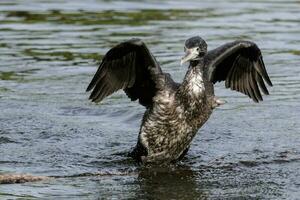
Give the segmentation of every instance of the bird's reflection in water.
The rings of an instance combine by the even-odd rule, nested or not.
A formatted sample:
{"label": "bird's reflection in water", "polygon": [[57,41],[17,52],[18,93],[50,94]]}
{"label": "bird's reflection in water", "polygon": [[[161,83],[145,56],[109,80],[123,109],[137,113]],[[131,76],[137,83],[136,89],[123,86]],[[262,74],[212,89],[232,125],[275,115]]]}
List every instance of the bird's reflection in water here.
{"label": "bird's reflection in water", "polygon": [[137,199],[143,198],[150,199],[207,199],[208,196],[206,191],[201,190],[201,184],[197,181],[197,177],[199,177],[199,172],[191,170],[189,167],[185,166],[175,165],[177,166],[161,167],[156,167],[146,168],[148,167],[141,168],[138,177],[138,182],[140,186],[140,191],[137,195]]}

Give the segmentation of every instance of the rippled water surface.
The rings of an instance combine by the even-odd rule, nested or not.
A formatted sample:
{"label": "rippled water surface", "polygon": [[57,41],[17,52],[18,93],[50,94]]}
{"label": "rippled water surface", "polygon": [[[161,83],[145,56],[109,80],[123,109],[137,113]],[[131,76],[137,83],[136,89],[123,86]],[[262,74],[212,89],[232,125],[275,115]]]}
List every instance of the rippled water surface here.
{"label": "rippled water surface", "polygon": [[[215,2],[209,1],[105,1],[91,0],[85,1],[15,0],[0,0],[0,173],[25,173],[50,176],[67,176],[38,182],[0,186],[0,199],[33,199],[37,198],[52,199],[95,199],[99,198],[144,199],[284,199],[300,199],[300,37],[300,1],[253,1],[249,3],[232,0]],[[142,38],[160,62],[164,71],[171,73],[175,80],[181,81],[186,70],[186,66],[180,66],[179,60],[183,53],[183,43],[185,39],[196,34],[205,38],[210,49],[236,39],[247,39],[255,41],[262,50],[267,68],[274,85],[270,90],[271,95],[264,98],[264,102],[256,105],[247,97],[224,88],[223,83],[216,85],[216,94],[226,100],[227,104],[215,110],[210,119],[194,139],[189,152],[183,161],[174,166],[159,168],[143,168],[138,166],[130,159],[126,155],[136,143],[140,121],[145,108],[134,102],[130,102],[122,92],[116,93],[98,105],[89,102],[85,89],[105,52],[116,43],[134,37]],[[83,173],[91,173],[93,176],[78,176]]]}

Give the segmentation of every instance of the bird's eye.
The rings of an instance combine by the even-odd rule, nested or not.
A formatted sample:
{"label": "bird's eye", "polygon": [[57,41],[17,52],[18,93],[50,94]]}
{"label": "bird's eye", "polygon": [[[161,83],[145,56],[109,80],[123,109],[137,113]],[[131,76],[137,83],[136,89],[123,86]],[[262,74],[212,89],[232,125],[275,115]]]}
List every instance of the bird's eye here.
{"label": "bird's eye", "polygon": [[201,49],[199,47],[195,50],[199,51]]}

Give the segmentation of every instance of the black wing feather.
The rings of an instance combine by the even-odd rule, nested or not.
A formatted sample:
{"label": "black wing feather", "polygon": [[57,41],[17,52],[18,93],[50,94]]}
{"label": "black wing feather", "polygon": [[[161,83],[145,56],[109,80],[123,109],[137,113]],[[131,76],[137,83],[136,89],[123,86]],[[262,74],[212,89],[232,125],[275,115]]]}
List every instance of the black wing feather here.
{"label": "black wing feather", "polygon": [[209,51],[205,57],[205,63],[208,69],[209,80],[214,83],[221,81],[225,81],[225,87],[234,90],[238,91],[247,95],[256,102],[262,101],[263,99],[261,94],[261,90],[264,94],[268,95],[269,93],[265,85],[265,81],[269,86],[272,86],[272,83],[269,77],[264,64],[260,50],[255,43],[248,41],[235,41],[221,46],[211,51]]}
{"label": "black wing feather", "polygon": [[162,72],[160,67],[144,43],[139,39],[132,39],[119,44],[108,51],[104,57],[99,67],[92,80],[87,88],[87,91],[93,90],[89,98],[94,102],[99,102],[114,92],[122,88],[131,100],[135,100],[139,99],[139,102],[146,107],[152,105],[152,99],[156,92],[156,85],[154,76],[152,72],[154,71],[158,74]]}

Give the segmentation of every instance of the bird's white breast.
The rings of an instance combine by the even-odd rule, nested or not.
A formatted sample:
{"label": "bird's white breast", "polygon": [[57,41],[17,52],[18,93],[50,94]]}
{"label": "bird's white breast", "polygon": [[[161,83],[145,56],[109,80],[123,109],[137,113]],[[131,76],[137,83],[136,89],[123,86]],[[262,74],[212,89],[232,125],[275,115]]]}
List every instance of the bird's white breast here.
{"label": "bird's white breast", "polygon": [[202,76],[202,73],[198,72],[199,73],[194,73],[191,77],[189,81],[189,91],[191,95],[197,97],[201,95],[205,90],[204,84]]}

